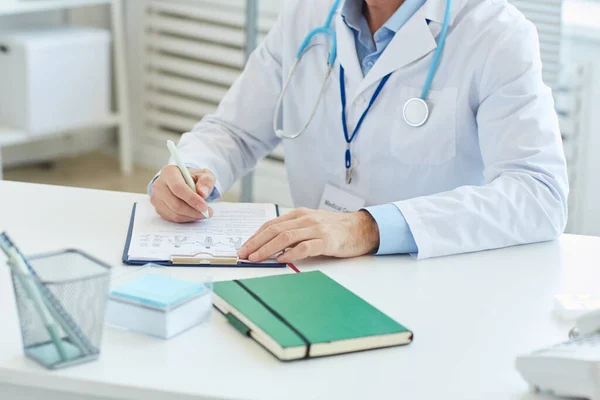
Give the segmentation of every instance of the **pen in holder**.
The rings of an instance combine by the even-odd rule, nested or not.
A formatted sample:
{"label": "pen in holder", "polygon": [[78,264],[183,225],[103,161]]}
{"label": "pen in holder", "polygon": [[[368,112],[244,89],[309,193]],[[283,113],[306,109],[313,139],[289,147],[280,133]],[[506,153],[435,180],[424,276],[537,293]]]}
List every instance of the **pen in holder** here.
{"label": "pen in holder", "polygon": [[110,285],[110,267],[79,251],[72,250],[26,258],[22,256],[5,235],[0,235],[0,244],[8,255],[25,354],[47,368],[56,369],[95,360],[99,356],[107,298]]}

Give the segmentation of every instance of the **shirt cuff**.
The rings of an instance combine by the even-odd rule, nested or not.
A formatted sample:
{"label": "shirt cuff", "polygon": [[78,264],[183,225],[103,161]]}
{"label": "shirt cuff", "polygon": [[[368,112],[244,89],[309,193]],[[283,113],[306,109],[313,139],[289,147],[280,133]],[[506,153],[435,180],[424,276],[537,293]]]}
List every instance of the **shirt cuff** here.
{"label": "shirt cuff", "polygon": [[153,184],[160,175],[160,172],[159,172],[152,178],[147,187],[147,194],[150,195],[151,195],[152,191],[152,186]]}
{"label": "shirt cuff", "polygon": [[363,208],[375,219],[378,226],[380,237],[380,243],[377,255],[395,254],[418,253],[418,248],[415,241],[409,226],[401,211],[393,204],[381,205]]}
{"label": "shirt cuff", "polygon": [[[209,201],[213,201],[218,199],[221,198],[221,195],[216,185],[215,185],[212,191],[209,196],[204,200]],[[158,172],[149,183],[147,187],[147,191],[148,195],[151,195],[152,190],[152,186],[153,184],[160,175],[160,172]],[[185,165],[189,168],[197,168],[195,165],[191,164],[187,164]]]}

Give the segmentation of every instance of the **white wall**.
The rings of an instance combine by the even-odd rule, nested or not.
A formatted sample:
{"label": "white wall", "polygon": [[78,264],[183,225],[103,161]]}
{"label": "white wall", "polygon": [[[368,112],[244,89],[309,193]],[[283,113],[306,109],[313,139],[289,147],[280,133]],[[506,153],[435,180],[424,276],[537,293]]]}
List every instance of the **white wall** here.
{"label": "white wall", "polygon": [[566,62],[581,65],[585,70],[585,81],[583,85],[581,103],[583,109],[580,122],[580,131],[577,140],[577,161],[575,167],[577,171],[575,179],[570,182],[571,190],[574,202],[569,214],[571,233],[600,236],[600,180],[598,176],[600,169],[600,159],[598,155],[600,148],[600,116],[597,111],[600,107],[600,34],[595,38],[584,38],[579,35],[567,35],[564,40],[562,56]]}

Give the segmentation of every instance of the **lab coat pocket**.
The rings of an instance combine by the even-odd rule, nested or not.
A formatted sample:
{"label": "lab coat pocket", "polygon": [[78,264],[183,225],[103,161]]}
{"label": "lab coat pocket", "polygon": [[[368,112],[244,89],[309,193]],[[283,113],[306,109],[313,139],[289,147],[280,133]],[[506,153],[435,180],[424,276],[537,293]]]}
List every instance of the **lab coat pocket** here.
{"label": "lab coat pocket", "polygon": [[403,109],[407,100],[420,96],[421,89],[401,87],[394,127],[390,141],[390,148],[392,153],[401,163],[409,165],[442,165],[456,156],[456,114],[457,88],[448,88],[437,91],[430,90],[427,100],[429,108],[429,117],[425,124],[419,127],[412,127],[404,120]]}

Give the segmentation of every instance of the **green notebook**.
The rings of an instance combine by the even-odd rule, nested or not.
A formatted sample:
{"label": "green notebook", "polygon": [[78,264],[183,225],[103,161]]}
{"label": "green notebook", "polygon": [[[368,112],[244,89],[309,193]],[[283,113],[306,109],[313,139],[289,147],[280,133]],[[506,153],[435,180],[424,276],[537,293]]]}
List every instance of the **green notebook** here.
{"label": "green notebook", "polygon": [[344,353],[407,344],[412,341],[412,332],[332,279],[319,271],[303,273],[214,283],[214,304],[229,320],[237,329],[253,338],[281,360],[291,360]]}

